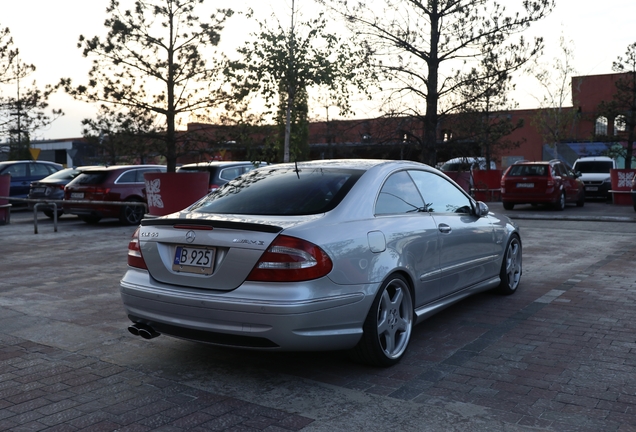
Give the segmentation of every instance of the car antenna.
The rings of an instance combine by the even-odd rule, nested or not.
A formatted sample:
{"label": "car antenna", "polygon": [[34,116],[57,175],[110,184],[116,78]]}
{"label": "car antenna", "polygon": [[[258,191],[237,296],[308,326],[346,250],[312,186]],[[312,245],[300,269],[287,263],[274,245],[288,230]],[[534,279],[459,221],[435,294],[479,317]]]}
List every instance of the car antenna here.
{"label": "car antenna", "polygon": [[297,165],[297,160],[294,161],[295,165],[295,169],[294,171],[296,172],[298,180],[300,178],[299,176],[299,172],[300,172]]}

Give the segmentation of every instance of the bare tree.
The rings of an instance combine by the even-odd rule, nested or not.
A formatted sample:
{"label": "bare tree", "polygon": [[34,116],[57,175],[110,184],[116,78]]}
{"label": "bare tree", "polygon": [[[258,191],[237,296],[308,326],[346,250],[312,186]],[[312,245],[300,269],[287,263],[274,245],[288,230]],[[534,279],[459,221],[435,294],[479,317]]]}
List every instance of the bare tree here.
{"label": "bare tree", "polygon": [[18,48],[14,48],[9,29],[6,28],[0,31],[0,82],[3,86],[4,91],[0,96],[0,136],[8,137],[10,158],[31,158],[29,150],[31,137],[39,130],[47,127],[63,114],[62,110],[56,109],[49,110],[48,99],[52,93],[56,91],[58,86],[47,85],[41,90],[34,80],[30,85],[25,82],[36,69],[34,65],[25,63],[21,61]]}
{"label": "bare tree", "polygon": [[307,21],[298,21],[292,0],[291,21],[289,27],[279,22],[274,15],[270,21],[259,21],[260,31],[252,35],[252,40],[238,50],[243,58],[232,63],[229,72],[234,78],[238,99],[257,93],[265,99],[266,107],[281,127],[281,135],[284,139],[282,161],[290,161],[290,153],[295,160],[304,158],[308,153],[307,148],[309,99],[308,92],[312,89],[319,89],[330,98],[342,115],[351,113],[350,99],[352,86],[364,91],[366,82],[373,82],[373,76],[365,66],[368,59],[364,49],[355,47],[342,37],[327,30],[328,21],[322,13]]}
{"label": "bare tree", "polygon": [[221,32],[226,21],[234,12],[229,9],[218,9],[205,23],[198,18],[196,7],[203,4],[205,0],[135,0],[133,9],[122,11],[118,0],[111,0],[106,10],[108,17],[104,24],[109,30],[105,39],[80,37],[78,47],[83,48],[83,56],[94,58],[87,85],[74,86],[69,79],[62,80],[67,92],[80,100],[112,104],[150,113],[165,119],[163,139],[166,145],[160,150],[166,158],[168,172],[175,171],[177,158],[180,152],[188,150],[177,144],[179,135],[175,129],[179,115],[194,113],[222,105],[225,99],[221,90],[223,79],[221,73],[226,60],[222,55],[204,50],[218,45]]}
{"label": "bare tree", "polygon": [[636,138],[636,42],[628,46],[624,57],[619,56],[615,62],[613,62],[612,70],[623,75],[617,78],[615,82],[616,91],[611,101],[605,102],[600,105],[599,111],[611,118],[616,119],[615,123],[620,126],[622,130],[617,134],[627,141],[625,151],[621,154],[625,160],[625,169],[631,169],[633,160],[634,150],[634,141]]}
{"label": "bare tree", "polygon": [[385,86],[388,93],[387,104],[401,106],[403,114],[422,118],[424,125],[421,154],[421,161],[435,163],[438,126],[443,115],[460,110],[462,99],[457,97],[465,87],[470,86],[477,80],[488,79],[492,71],[475,69],[486,55],[497,57],[500,69],[496,73],[510,74],[519,69],[542,50],[542,38],[536,38],[530,44],[519,34],[533,23],[545,17],[554,8],[554,0],[528,0],[505,3],[516,11],[508,13],[507,8],[493,0],[379,0],[363,2],[349,2],[345,0],[319,0],[344,17],[357,37],[366,42],[375,60],[374,66],[383,74]]}
{"label": "bare tree", "polygon": [[572,129],[577,119],[577,111],[568,105],[573,104],[571,81],[576,72],[573,63],[574,59],[572,41],[567,42],[562,35],[560,41],[561,54],[549,62],[550,67],[545,67],[544,63],[534,62],[531,72],[543,90],[543,98],[537,97],[539,108],[531,121],[535,128],[539,131],[545,142],[552,146],[554,158],[558,158],[558,144],[572,135]]}

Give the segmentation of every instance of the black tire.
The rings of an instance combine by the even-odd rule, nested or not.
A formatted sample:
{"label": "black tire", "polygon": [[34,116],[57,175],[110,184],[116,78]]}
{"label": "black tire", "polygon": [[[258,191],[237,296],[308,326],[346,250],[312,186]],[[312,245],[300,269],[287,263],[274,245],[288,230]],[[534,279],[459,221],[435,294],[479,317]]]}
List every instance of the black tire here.
{"label": "black tire", "polygon": [[558,201],[555,203],[554,204],[554,209],[558,211],[563,211],[565,207],[566,198],[565,196],[565,192],[563,191],[560,196]]}
{"label": "black tire", "polygon": [[363,325],[363,336],[352,352],[354,358],[358,360],[374,366],[386,367],[391,366],[399,362],[408,347],[412,333],[414,312],[411,292],[408,283],[404,277],[398,274],[393,274],[383,283],[378,292]]}
{"label": "black tire", "polygon": [[[124,205],[122,207],[119,219],[121,224],[128,225],[138,225],[144,216],[145,212],[145,207],[140,205]],[[131,198],[125,201],[134,202],[141,202],[141,200]]]}
{"label": "black tire", "polygon": [[503,204],[503,208],[506,210],[513,210],[515,204],[511,203],[504,202]]}
{"label": "black tire", "polygon": [[82,221],[89,224],[97,224],[101,219],[101,217],[97,216],[79,216]]}
{"label": "black tire", "polygon": [[499,294],[506,295],[513,294],[517,289],[519,285],[522,273],[522,248],[519,236],[513,235],[509,241],[504,252],[500,274],[501,283],[496,289]]}
{"label": "black tire", "polygon": [[579,196],[578,201],[577,199],[576,206],[579,207],[583,207],[585,203],[585,195],[584,191],[582,191]]}

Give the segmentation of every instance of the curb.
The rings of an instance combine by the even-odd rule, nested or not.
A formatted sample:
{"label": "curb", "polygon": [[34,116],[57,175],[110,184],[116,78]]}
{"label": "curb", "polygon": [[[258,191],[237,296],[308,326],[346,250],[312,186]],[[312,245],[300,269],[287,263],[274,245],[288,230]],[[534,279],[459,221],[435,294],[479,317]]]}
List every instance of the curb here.
{"label": "curb", "polygon": [[611,222],[636,223],[636,217],[610,216],[595,216],[591,215],[587,216],[547,216],[535,214],[516,214],[502,213],[511,219],[526,220],[550,220],[573,221],[606,222]]}

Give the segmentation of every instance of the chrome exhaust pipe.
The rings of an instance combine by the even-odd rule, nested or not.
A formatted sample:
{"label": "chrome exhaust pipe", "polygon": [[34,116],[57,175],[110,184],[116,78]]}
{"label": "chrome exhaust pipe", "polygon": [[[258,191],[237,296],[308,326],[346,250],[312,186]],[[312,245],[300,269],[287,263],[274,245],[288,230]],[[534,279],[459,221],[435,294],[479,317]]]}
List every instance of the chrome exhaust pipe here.
{"label": "chrome exhaust pipe", "polygon": [[134,323],[128,327],[128,331],[132,334],[136,336],[140,336],[145,339],[151,339],[161,335],[151,327],[145,324],[139,323]]}

